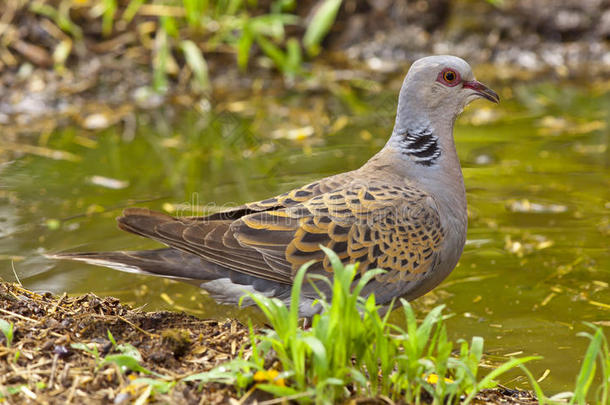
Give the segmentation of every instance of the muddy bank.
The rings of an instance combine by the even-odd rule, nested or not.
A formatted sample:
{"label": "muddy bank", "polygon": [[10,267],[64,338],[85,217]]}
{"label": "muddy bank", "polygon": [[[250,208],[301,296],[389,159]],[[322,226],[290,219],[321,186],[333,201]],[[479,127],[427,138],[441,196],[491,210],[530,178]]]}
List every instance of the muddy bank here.
{"label": "muddy bank", "polygon": [[[360,1],[347,0],[342,3],[337,19],[322,44],[323,52],[317,57],[302,61],[303,80],[285,80],[255,42],[251,45],[246,72],[238,70],[236,49],[224,43],[214,43],[213,28],[203,31],[179,27],[176,35],[193,41],[206,59],[210,85],[207,89],[193,87],[193,74],[179,48],[178,38],[169,50],[169,64],[166,68],[169,88],[166,93],[155,93],[151,89],[155,74],[153,67],[159,51],[156,44],[162,12],[181,14],[179,9],[143,9],[128,22],[118,19],[128,13],[127,2],[119,2],[115,15],[117,21],[110,31],[105,30],[102,16],[91,4],[78,2],[66,11],[70,24],[59,29],[62,20],[36,9],[31,1],[7,1],[0,30],[4,47],[0,54],[0,122],[5,140],[14,141],[18,134],[45,135],[57,127],[75,124],[84,129],[95,131],[123,121],[127,127],[134,124],[130,112],[136,109],[154,109],[171,103],[188,108],[205,105],[214,109],[225,94],[237,91],[270,90],[295,86],[298,91],[313,91],[363,75],[378,82],[403,73],[414,59],[431,53],[450,53],[464,57],[475,66],[491,65],[489,77],[497,79],[578,78],[589,81],[606,77],[610,74],[610,0],[539,1],[513,0],[494,2],[479,0]],[[321,3],[311,0],[300,2],[292,12],[299,22],[285,26],[286,37],[301,38],[307,24]],[[270,2],[261,2],[251,14],[269,12]],[[46,4],[61,13],[61,1],[49,0]],[[5,144],[4,149],[12,149],[15,145]]]}
{"label": "muddy bank", "polygon": [[[129,403],[140,396],[147,388],[146,384],[134,382],[136,377],[155,377],[144,372],[121,372],[120,367],[113,363],[100,366],[94,355],[72,345],[82,343],[98,351],[100,357],[119,353],[109,337],[109,331],[117,344],[132,344],[141,355],[140,365],[147,370],[166,376],[165,380],[177,381],[188,375],[209,370],[215,366],[234,357],[241,346],[247,342],[248,329],[235,320],[217,321],[205,321],[185,314],[169,312],[141,312],[122,305],[113,297],[101,298],[91,294],[73,297],[38,294],[24,289],[15,284],[1,283],[0,288],[0,318],[14,324],[14,336],[8,348],[5,336],[0,336],[0,398],[4,397],[9,404],[28,402],[62,404],[92,401],[99,403]],[[167,393],[155,393],[154,400],[160,403],[225,403],[236,394],[231,388],[209,383],[200,391],[196,382],[188,383],[181,382]]]}
{"label": "muddy bank", "polygon": [[[268,395],[252,390],[241,396],[229,386],[214,383],[202,384],[180,381],[187,376],[206,371],[236,356],[241,347],[248,351],[248,328],[234,320],[219,321],[199,319],[185,314],[170,312],[146,312],[131,309],[112,297],[100,298],[92,294],[72,297],[33,293],[15,284],[1,282],[0,287],[0,318],[13,324],[13,335],[10,342],[0,333],[0,401],[5,400],[7,404],[31,402],[55,404],[93,402],[119,404],[128,403],[145,395],[154,403],[195,404],[207,403],[218,404],[227,403],[232,398],[248,403],[269,400]],[[473,403],[479,404],[537,404],[531,393],[501,387],[481,392]],[[125,351],[120,349],[128,344],[133,346],[141,356],[139,363],[140,371],[121,370],[120,362],[101,361]],[[143,382],[140,378],[150,378],[167,385],[167,391],[156,386],[151,396],[151,382]],[[359,398],[354,403],[387,404],[387,400]]]}

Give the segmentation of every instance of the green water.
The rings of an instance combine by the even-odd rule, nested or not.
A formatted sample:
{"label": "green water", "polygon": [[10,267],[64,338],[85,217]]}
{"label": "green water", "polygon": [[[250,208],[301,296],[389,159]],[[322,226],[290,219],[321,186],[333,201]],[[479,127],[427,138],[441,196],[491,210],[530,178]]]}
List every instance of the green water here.
{"label": "green water", "polygon": [[[45,147],[74,153],[81,161],[57,160],[26,154],[0,166],[0,278],[15,280],[11,263],[26,288],[57,293],[111,295],[146,309],[185,309],[201,317],[261,317],[256,311],[220,306],[191,286],[150,277],[141,277],[77,263],[48,261],[41,255],[46,252],[153,248],[156,243],[117,230],[114,219],[125,206],[144,206],[156,209],[176,209],[185,215],[272,196],[316,178],[356,168],[383,145],[391,130],[398,81],[393,81],[385,91],[363,85],[336,85],[331,92],[287,92],[275,97],[249,96],[228,100],[209,111],[205,108],[186,111],[167,106],[158,111],[138,113],[133,138],[121,125],[95,133],[75,127],[52,132]],[[541,384],[550,393],[571,389],[587,341],[576,333],[585,330],[582,321],[610,325],[610,174],[609,129],[610,93],[608,87],[550,83],[499,87],[504,100],[500,107],[476,101],[457,122],[456,137],[468,194],[470,220],[467,246],[458,267],[442,285],[415,303],[420,312],[442,303],[453,315],[448,326],[453,339],[483,335],[491,363],[515,352],[545,357],[529,367],[538,378],[548,369],[552,370]],[[500,381],[510,386],[529,387],[522,378],[508,376]],[[120,181],[107,184],[106,178]]]}

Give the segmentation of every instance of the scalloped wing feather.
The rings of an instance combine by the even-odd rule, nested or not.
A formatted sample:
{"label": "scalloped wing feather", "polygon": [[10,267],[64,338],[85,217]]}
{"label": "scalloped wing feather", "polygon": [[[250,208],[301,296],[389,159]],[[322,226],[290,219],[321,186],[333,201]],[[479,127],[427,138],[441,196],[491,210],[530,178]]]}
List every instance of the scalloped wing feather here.
{"label": "scalloped wing feather", "polygon": [[[275,261],[289,265],[294,273],[304,262],[313,261],[319,265],[312,268],[332,272],[330,263],[320,250],[319,245],[329,247],[345,262],[359,261],[361,272],[377,267],[384,269],[388,272],[377,277],[378,281],[386,282],[407,281],[422,277],[432,269],[440,250],[444,234],[438,213],[430,197],[412,188],[381,184],[369,186],[355,184],[350,187],[319,195],[291,208],[247,215],[230,225],[237,241],[256,250],[265,257],[272,256]],[[263,250],[270,245],[280,248],[270,252]]]}

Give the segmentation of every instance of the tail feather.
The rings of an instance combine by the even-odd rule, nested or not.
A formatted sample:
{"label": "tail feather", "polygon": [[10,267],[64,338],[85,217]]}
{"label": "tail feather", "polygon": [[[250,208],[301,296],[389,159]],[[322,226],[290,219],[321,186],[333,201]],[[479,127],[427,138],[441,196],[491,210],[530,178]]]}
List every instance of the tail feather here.
{"label": "tail feather", "polygon": [[220,276],[216,265],[202,261],[199,257],[170,248],[153,250],[135,251],[65,253],[47,255],[47,257],[55,259],[66,259],[85,262],[91,264],[110,268],[129,273],[153,275],[186,280],[213,280]]}
{"label": "tail feather", "polygon": [[[152,275],[181,280],[194,284],[205,290],[219,303],[238,305],[243,294],[256,292],[282,299],[289,299],[291,286],[286,284],[274,282],[227,269],[206,261],[195,255],[170,248],[156,250],[78,253],[65,253],[46,255],[50,259],[65,259],[85,262],[89,264],[116,269],[125,272],[146,275]],[[250,298],[240,303],[245,306],[255,304]]]}

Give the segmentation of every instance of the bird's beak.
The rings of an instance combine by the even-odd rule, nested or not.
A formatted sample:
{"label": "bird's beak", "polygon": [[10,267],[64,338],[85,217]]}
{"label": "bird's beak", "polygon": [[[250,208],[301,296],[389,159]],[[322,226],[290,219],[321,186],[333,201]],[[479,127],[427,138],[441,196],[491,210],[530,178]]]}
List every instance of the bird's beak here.
{"label": "bird's beak", "polygon": [[495,103],[499,103],[499,97],[497,93],[485,85],[475,80],[467,81],[463,83],[463,88],[468,88],[474,90],[476,94],[490,101]]}

